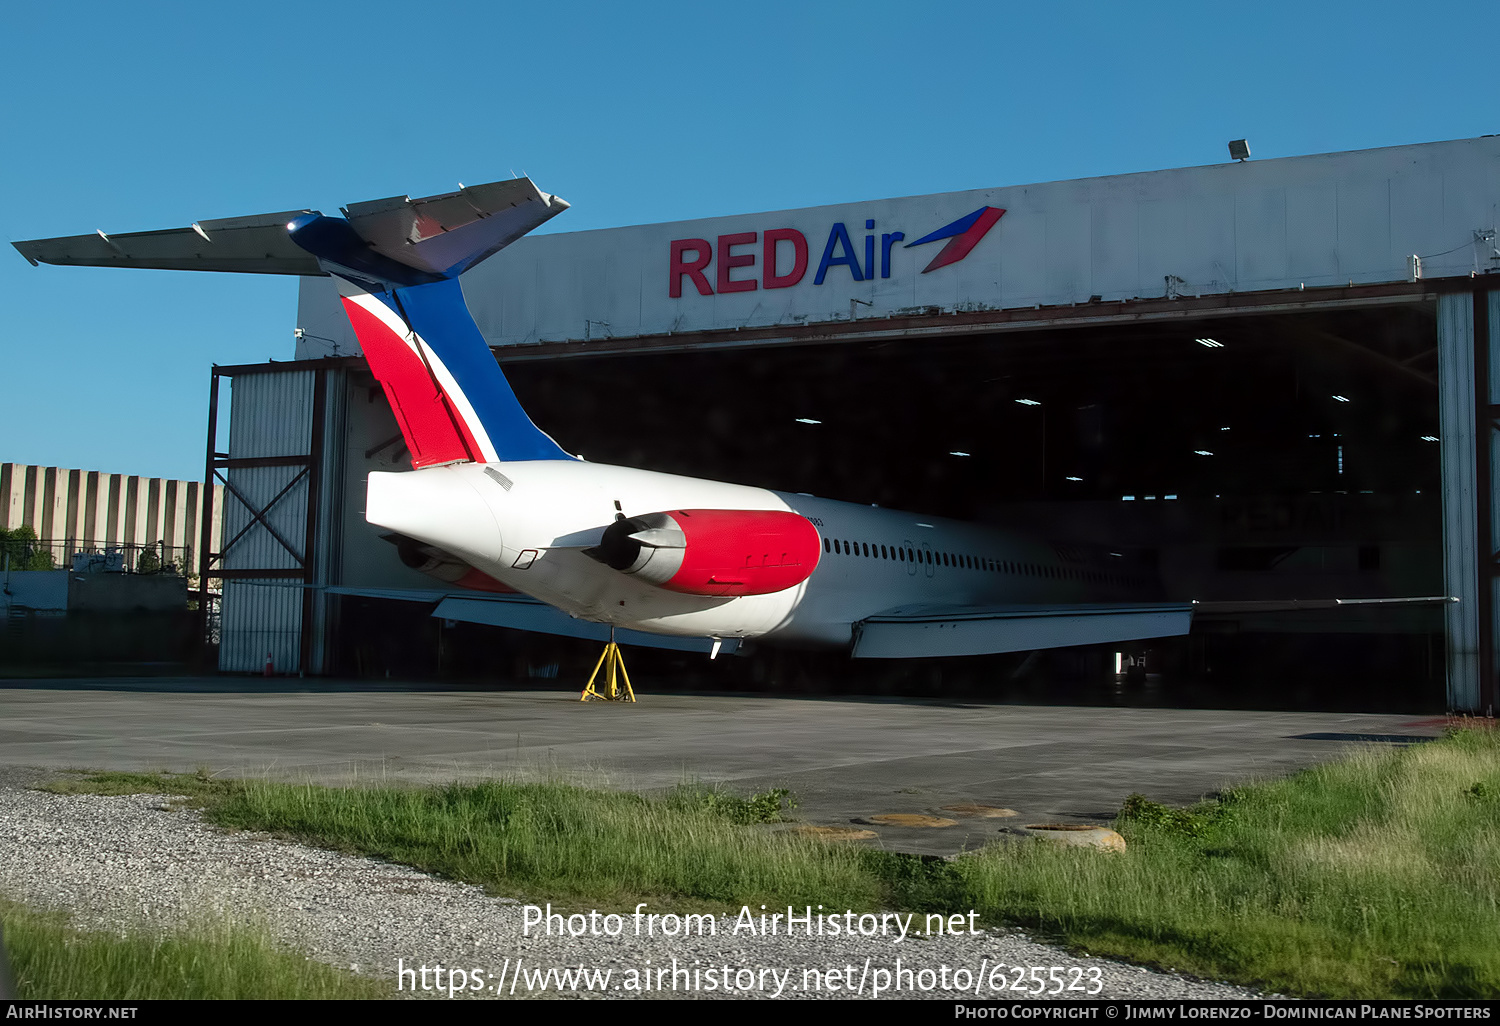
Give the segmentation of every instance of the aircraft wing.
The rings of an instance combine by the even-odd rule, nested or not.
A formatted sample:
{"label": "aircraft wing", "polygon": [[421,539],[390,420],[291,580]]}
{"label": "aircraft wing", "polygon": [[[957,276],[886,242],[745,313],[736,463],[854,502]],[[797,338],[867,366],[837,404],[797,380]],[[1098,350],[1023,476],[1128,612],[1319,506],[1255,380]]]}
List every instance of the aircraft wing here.
{"label": "aircraft wing", "polygon": [[1389,598],[1246,600],[988,607],[914,606],[893,609],[855,624],[853,658],[915,658],[991,654],[1080,645],[1107,644],[1189,634],[1194,617],[1209,619],[1261,613],[1298,612],[1364,606],[1440,605],[1458,601],[1451,595]]}
{"label": "aircraft wing", "polygon": [[1416,597],[1261,600],[1222,600],[1193,602],[1197,618],[1212,618],[1263,613],[1294,612],[1366,606],[1392,606],[1437,605],[1456,603],[1458,599],[1453,596],[1422,596]]}
{"label": "aircraft wing", "polygon": [[1130,603],[1041,606],[902,606],[855,623],[853,658],[917,658],[991,654],[1070,646],[1113,643],[1188,634],[1192,622],[1193,602],[1176,603]]}

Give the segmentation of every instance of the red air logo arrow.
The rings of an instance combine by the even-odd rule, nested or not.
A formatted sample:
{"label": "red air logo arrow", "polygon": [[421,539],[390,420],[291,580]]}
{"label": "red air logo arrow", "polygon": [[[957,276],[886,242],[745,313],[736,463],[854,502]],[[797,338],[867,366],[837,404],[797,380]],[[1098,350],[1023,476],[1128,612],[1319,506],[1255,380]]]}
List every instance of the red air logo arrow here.
{"label": "red air logo arrow", "polygon": [[905,249],[946,238],[951,240],[923,270],[923,274],[963,260],[977,244],[1005,213],[1005,209],[984,206],[972,213],[950,223],[907,245]]}

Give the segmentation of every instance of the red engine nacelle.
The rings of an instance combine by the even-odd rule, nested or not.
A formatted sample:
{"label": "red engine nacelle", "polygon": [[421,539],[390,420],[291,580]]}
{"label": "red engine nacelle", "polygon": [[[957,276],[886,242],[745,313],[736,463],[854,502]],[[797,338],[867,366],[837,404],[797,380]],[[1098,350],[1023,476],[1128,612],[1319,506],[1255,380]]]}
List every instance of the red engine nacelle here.
{"label": "red engine nacelle", "polygon": [[721,596],[770,594],[795,586],[808,578],[816,567],[822,551],[817,529],[805,518],[789,511],[731,510],[680,510],[622,519],[607,527],[600,545],[589,554],[613,568],[670,590],[691,594]]}

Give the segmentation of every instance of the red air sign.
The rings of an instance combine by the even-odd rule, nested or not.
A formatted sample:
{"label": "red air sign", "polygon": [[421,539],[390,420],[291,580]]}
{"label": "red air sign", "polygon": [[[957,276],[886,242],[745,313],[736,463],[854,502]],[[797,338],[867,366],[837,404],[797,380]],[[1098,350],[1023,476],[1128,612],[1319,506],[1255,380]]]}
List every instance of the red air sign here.
{"label": "red air sign", "polygon": [[[718,236],[714,243],[693,237],[670,242],[669,297],[682,298],[684,281],[689,281],[701,296],[789,287],[800,283],[809,268],[809,247],[806,237],[797,229],[781,228],[758,232],[744,232]],[[844,222],[832,224],[813,283],[821,286],[832,269],[845,268],[854,282],[891,277],[891,249],[906,238],[903,232],[880,233],[878,237],[878,271],[875,221],[866,219],[862,253],[858,251]],[[923,274],[962,260],[1005,213],[1004,209],[985,206],[905,245],[905,249],[941,239],[951,240],[922,271]]]}
{"label": "red air sign", "polygon": [[[671,241],[671,272],[669,294],[672,298],[681,298],[684,278],[690,279],[700,295],[752,291],[760,287],[768,289],[789,287],[801,281],[807,270],[809,253],[806,237],[796,229],[783,228],[765,231],[763,241],[758,239],[759,233],[749,232],[718,236],[716,248],[706,240],[692,239]],[[762,244],[759,262],[762,272],[759,282],[755,276],[735,277],[735,269],[756,267],[758,260],[754,247],[758,241]],[[711,285],[705,271],[715,258],[717,252],[717,290]]]}

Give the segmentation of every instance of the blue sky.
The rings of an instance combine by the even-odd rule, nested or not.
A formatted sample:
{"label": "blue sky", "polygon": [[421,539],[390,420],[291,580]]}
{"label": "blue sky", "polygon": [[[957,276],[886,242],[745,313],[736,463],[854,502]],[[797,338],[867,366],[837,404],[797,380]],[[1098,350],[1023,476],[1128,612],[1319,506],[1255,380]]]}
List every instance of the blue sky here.
{"label": "blue sky", "polygon": [[[6,60],[0,66],[4,240],[184,226],[196,220],[441,191],[524,172],[574,205],[544,230],[562,231],[1223,162],[1229,138],[1248,137],[1255,159],[1500,133],[1492,43],[1500,34],[1500,4],[1261,3],[1257,4],[699,3],[153,3],[10,4],[5,15]],[[291,358],[297,284],[292,278],[30,266],[12,250],[0,255],[0,291],[11,314],[0,342],[0,460],[183,478],[201,477],[209,366]]]}

